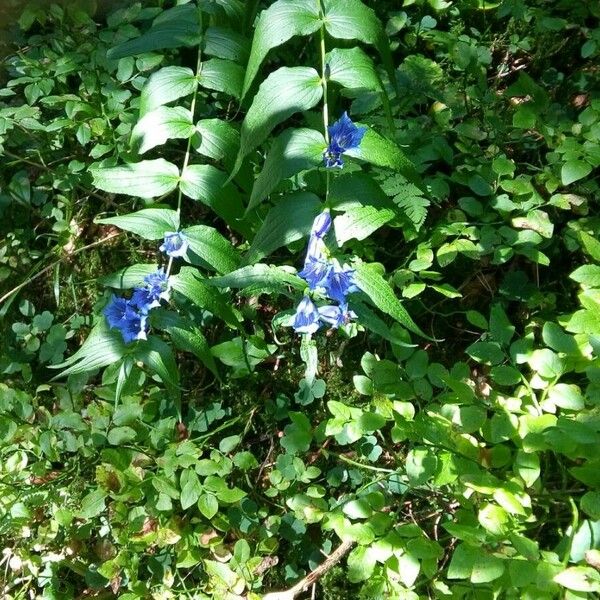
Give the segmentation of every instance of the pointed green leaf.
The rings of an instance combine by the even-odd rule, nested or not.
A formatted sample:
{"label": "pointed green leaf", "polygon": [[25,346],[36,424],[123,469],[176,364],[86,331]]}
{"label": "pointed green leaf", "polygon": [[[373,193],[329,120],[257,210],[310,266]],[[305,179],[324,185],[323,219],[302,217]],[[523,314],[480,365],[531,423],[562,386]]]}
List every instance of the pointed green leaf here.
{"label": "pointed green leaf", "polygon": [[173,164],[163,159],[158,159],[126,164],[118,167],[98,168],[90,168],[94,184],[97,188],[110,193],[122,194],[144,198],[151,198],[167,194],[175,189],[179,180],[179,169]]}
{"label": "pointed green leaf", "polygon": [[262,63],[270,49],[277,47],[297,35],[309,35],[318,30],[321,25],[318,3],[313,0],[277,0],[267,9],[262,12],[256,25],[243,87],[242,97],[246,95]]}
{"label": "pointed green leaf", "polygon": [[155,18],[150,29],[139,37],[122,43],[110,49],[107,53],[108,58],[116,59],[168,48],[176,48],[184,46],[192,46],[199,43],[201,34],[198,9],[191,4],[174,7],[163,12]]}
{"label": "pointed green leaf", "polygon": [[209,370],[218,378],[220,377],[208,343],[204,335],[199,328],[195,327],[192,323],[186,323],[182,320],[181,326],[174,326],[166,328],[175,346],[181,350],[193,353],[196,357],[200,359]]}
{"label": "pointed green leaf", "polygon": [[201,86],[216,91],[223,92],[236,98],[240,98],[241,91],[244,73],[243,67],[231,61],[218,58],[214,58],[202,63],[198,79]]}
{"label": "pointed green leaf", "polygon": [[180,293],[196,305],[210,312],[224,320],[227,324],[233,328],[239,327],[239,320],[232,308],[229,300],[213,286],[212,281],[202,279],[196,268],[188,267],[183,267],[178,274],[170,277],[170,283],[173,289]]}
{"label": "pointed green leaf", "polygon": [[90,519],[95,517],[102,513],[106,509],[105,501],[107,494],[105,490],[101,489],[95,489],[87,494],[82,500],[81,504],[81,508],[78,514],[79,517],[85,519]]}
{"label": "pointed green leaf", "polygon": [[142,154],[155,147],[163,144],[169,139],[188,139],[195,131],[190,112],[187,108],[160,106],[147,113],[137,122],[132,131],[131,140],[132,145],[138,147],[138,153]]}
{"label": "pointed green leaf", "polygon": [[396,296],[392,288],[374,266],[366,263],[358,263],[354,266],[356,270],[354,279],[356,284],[371,300],[376,307],[393,317],[399,323],[408,330],[427,339],[432,339],[422,332],[420,328],[416,325],[406,310]]}
{"label": "pointed green leaf", "polygon": [[137,264],[129,266],[111,274],[100,277],[97,281],[102,285],[118,289],[130,289],[141,285],[145,277],[158,269],[156,263],[147,263],[145,264]]}
{"label": "pointed green leaf", "polygon": [[209,26],[205,32],[203,42],[203,50],[206,55],[214,56],[220,58],[234,61],[241,64],[245,64],[249,53],[248,43],[245,37],[237,31],[227,28],[213,26]]}
{"label": "pointed green leaf", "polygon": [[235,159],[235,155],[239,148],[239,134],[238,130],[226,121],[218,119],[202,119],[196,125],[197,134],[192,139],[192,145],[198,153],[218,161],[222,161],[227,165],[233,165]]}
{"label": "pointed green leaf", "polygon": [[254,149],[263,142],[275,126],[288,118],[294,113],[308,110],[317,104],[322,96],[321,80],[316,70],[308,67],[282,67],[276,71],[270,74],[260,87],[247,113],[241,128],[241,146],[231,178],[235,175],[239,169],[244,158]]}
{"label": "pointed green leaf", "polygon": [[373,206],[361,206],[353,208],[349,211],[335,217],[334,222],[335,235],[338,245],[341,246],[347,241],[351,239],[363,240],[386,223],[393,219],[395,215],[394,210],[387,208],[377,208]]}
{"label": "pointed green leaf", "polygon": [[380,79],[375,69],[372,59],[367,55],[358,46],[350,49],[340,49],[336,48],[327,54],[326,61],[329,66],[330,72],[329,79],[338,83],[344,87],[352,89],[363,88],[373,91],[382,91]]}
{"label": "pointed green leaf", "polygon": [[181,493],[180,498],[181,505],[183,510],[186,510],[197,502],[201,495],[203,490],[198,476],[194,470],[190,468],[187,468],[181,473],[180,480]]}
{"label": "pointed green leaf", "polygon": [[217,498],[213,494],[208,493],[201,495],[198,501],[198,506],[199,510],[206,518],[210,520],[217,514],[219,506]]}
{"label": "pointed green leaf", "polygon": [[220,273],[228,273],[238,267],[240,260],[238,255],[231,243],[220,234],[216,229],[203,225],[198,225],[182,229],[189,243],[189,248],[197,255],[211,268]]}
{"label": "pointed green leaf", "polygon": [[296,240],[309,235],[312,224],[322,205],[318,197],[310,192],[300,192],[282,199],[270,210],[255,237],[246,257],[248,262],[252,263],[263,258],[278,248],[289,244]]}
{"label": "pointed green leaf", "polygon": [[324,151],[326,147],[325,139],[320,132],[310,129],[303,128],[301,129],[287,129],[276,139],[266,157],[262,171],[255,181],[252,191],[248,210],[255,208],[274,190],[281,180],[292,176],[303,170],[322,164]]}
{"label": "pointed green leaf", "polygon": [[140,115],[142,116],[158,107],[193,93],[197,85],[197,80],[193,72],[190,68],[177,66],[167,66],[153,73],[145,83],[141,93],[140,106]]}
{"label": "pointed green leaf", "polygon": [[305,289],[306,284],[301,278],[282,267],[278,267],[259,263],[254,265],[241,268],[227,275],[213,278],[209,280],[210,285],[225,288],[244,288],[245,291],[252,290],[262,290],[262,293],[281,293],[289,287],[299,290]]}
{"label": "pointed green leaf", "polygon": [[175,211],[170,209],[148,208],[132,213],[120,216],[101,219],[96,219],[96,223],[113,225],[127,231],[137,234],[145,239],[152,240],[162,239],[166,231],[177,231],[179,228],[179,214]]}
{"label": "pointed green leaf", "polygon": [[383,137],[369,127],[363,138],[359,147],[348,150],[345,154],[365,161],[375,165],[392,169],[400,173],[410,181],[416,184],[419,188],[423,188],[423,184],[420,176],[413,163],[399,147],[393,142]]}
{"label": "pointed green leaf", "polygon": [[588,163],[582,160],[569,160],[563,164],[561,171],[561,177],[563,185],[568,185],[589,175],[592,170],[592,166]]}
{"label": "pointed green leaf", "polygon": [[227,182],[227,175],[212,165],[188,165],[183,172],[180,184],[183,194],[195,200],[199,200],[208,206],[218,215],[225,220],[230,227],[245,234],[247,230],[247,223],[241,219],[244,213],[242,199],[235,187]]}
{"label": "pointed green leaf", "polygon": [[117,362],[125,355],[127,347],[123,341],[122,335],[118,331],[109,329],[104,317],[101,318],[97,325],[93,328],[88,337],[78,351],[63,362],[56,365],[49,365],[49,368],[58,369],[68,367],[56,377],[62,377],[70,374],[83,373],[95,370]]}
{"label": "pointed green leaf", "polygon": [[158,337],[150,335],[147,340],[141,342],[136,346],[134,354],[135,359],[144,363],[152,373],[158,375],[173,398],[179,398],[180,394],[179,381],[179,373],[171,347]]}

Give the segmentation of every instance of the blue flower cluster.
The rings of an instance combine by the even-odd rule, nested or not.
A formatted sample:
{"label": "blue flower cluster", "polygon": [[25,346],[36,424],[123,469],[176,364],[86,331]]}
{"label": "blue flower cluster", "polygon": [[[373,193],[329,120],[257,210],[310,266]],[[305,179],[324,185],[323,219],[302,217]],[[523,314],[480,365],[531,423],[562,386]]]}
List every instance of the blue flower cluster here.
{"label": "blue flower cluster", "polygon": [[337,167],[341,168],[344,163],[341,155],[348,150],[355,148],[359,146],[367,130],[367,127],[359,127],[354,124],[345,111],[341,118],[332,125],[328,127],[329,137],[329,144],[324,153],[324,164],[326,168]]}
{"label": "blue flower cluster", "polygon": [[129,343],[138,339],[146,339],[148,327],[147,319],[151,309],[160,306],[160,299],[168,299],[168,279],[163,269],[159,269],[154,273],[150,274],[144,278],[144,286],[135,288],[130,299],[119,297],[113,295],[103,312],[110,327],[118,329],[121,333],[125,342]]}
{"label": "blue flower cluster", "polygon": [[[130,299],[113,295],[103,312],[110,327],[118,329],[121,333],[125,342],[129,343],[139,339],[146,339],[148,328],[148,317],[150,310],[160,306],[160,300],[169,300],[169,289],[168,274],[161,268],[145,277],[143,286],[135,288]],[[186,254],[189,244],[183,232],[165,232],[163,243],[159,249],[170,257],[180,257]]]}
{"label": "blue flower cluster", "polygon": [[354,270],[346,265],[342,265],[335,259],[328,259],[324,238],[333,223],[329,211],[324,211],[315,218],[309,240],[308,247],[303,269],[299,274],[307,283],[310,290],[321,293],[339,304],[317,307],[309,296],[305,295],[297,307],[292,324],[295,332],[311,334],[316,332],[324,322],[334,328],[343,325],[356,316],[348,307],[347,294],[359,291],[353,280]]}

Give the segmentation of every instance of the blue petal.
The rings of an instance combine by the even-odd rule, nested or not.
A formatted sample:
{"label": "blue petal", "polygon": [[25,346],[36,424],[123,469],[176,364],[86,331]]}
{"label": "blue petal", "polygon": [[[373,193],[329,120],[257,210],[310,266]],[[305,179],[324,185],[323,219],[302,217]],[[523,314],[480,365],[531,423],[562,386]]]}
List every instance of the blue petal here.
{"label": "blue petal", "polygon": [[329,210],[321,212],[314,220],[311,230],[311,237],[313,236],[320,239],[323,239],[330,229],[332,224],[332,219]]}
{"label": "blue petal", "polygon": [[308,284],[310,289],[314,290],[318,287],[324,286],[332,270],[332,264],[323,260],[307,260],[302,271],[299,272],[299,276],[303,278]]}
{"label": "blue petal", "polygon": [[346,304],[348,294],[359,290],[354,283],[354,270],[347,267],[342,268],[335,260],[334,264],[326,279],[320,283],[325,289],[327,296],[335,300],[341,304]]}
{"label": "blue petal", "polygon": [[103,312],[110,327],[117,327],[125,316],[126,311],[128,304],[128,302],[125,298],[119,297],[113,295],[110,301],[104,309]]}
{"label": "blue petal", "polygon": [[319,313],[316,306],[308,296],[305,295],[297,307],[292,326],[297,333],[313,334],[320,328]]}
{"label": "blue petal", "polygon": [[103,311],[111,328],[118,329],[122,335],[125,342],[129,343],[137,339],[145,339],[147,328],[147,318],[145,314],[135,306],[131,300],[113,296],[111,300]]}
{"label": "blue petal", "polygon": [[342,116],[338,121],[328,128],[330,138],[328,147],[324,154],[324,163],[326,167],[339,167],[343,166],[342,153],[359,146],[367,130],[367,127],[359,127],[354,124],[345,111]]}
{"label": "blue petal", "polygon": [[164,243],[158,248],[171,257],[180,257],[185,256],[189,246],[188,240],[183,232],[165,232],[164,237]]}

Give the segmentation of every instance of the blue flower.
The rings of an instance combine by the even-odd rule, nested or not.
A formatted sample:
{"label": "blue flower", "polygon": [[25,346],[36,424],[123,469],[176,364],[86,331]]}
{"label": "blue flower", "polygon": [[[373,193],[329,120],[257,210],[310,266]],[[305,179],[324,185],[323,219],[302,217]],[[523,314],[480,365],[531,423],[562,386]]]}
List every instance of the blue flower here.
{"label": "blue flower", "polygon": [[346,151],[359,146],[367,130],[367,127],[359,127],[354,124],[345,111],[341,118],[328,128],[330,138],[328,147],[324,153],[324,163],[326,167],[342,167],[344,163],[341,156]]}
{"label": "blue flower", "polygon": [[168,300],[169,295],[168,288],[168,279],[162,268],[155,272],[148,275],[144,278],[145,286],[135,289],[130,302],[142,312],[147,314],[150,309],[160,306],[160,299]]}
{"label": "blue flower", "polygon": [[349,310],[347,304],[342,304],[338,306],[332,305],[323,306],[318,308],[319,315],[322,322],[329,324],[332,328],[337,328],[348,323],[351,320],[356,318],[356,314],[352,311]]}
{"label": "blue flower", "polygon": [[131,303],[139,308],[143,312],[147,313],[151,308],[155,308],[160,305],[160,300],[169,300],[168,279],[163,269],[159,269],[144,278],[145,287],[135,288],[131,297]]}
{"label": "blue flower", "polygon": [[318,215],[314,220],[311,230],[311,238],[314,237],[321,239],[323,239],[330,229],[332,224],[332,219],[329,210],[325,210]]}
{"label": "blue flower", "polygon": [[127,299],[113,295],[110,302],[106,306],[103,311],[108,323],[111,328],[118,327],[124,318],[129,302]]}
{"label": "blue flower", "polygon": [[110,327],[118,329],[121,333],[125,342],[128,343],[138,339],[146,339],[147,325],[147,314],[139,309],[132,301],[119,297],[113,296],[103,312]]}
{"label": "blue flower", "polygon": [[306,260],[303,270],[297,274],[304,279],[308,284],[310,289],[313,290],[323,286],[323,284],[328,278],[332,269],[332,264],[328,261],[320,259]]}
{"label": "blue flower", "polygon": [[328,297],[336,301],[341,305],[347,304],[347,294],[358,291],[358,287],[354,283],[354,270],[347,266],[342,267],[336,259],[331,264],[332,266],[324,279],[318,285],[324,288]]}
{"label": "blue flower", "polygon": [[189,246],[188,240],[183,232],[165,232],[163,244],[159,247],[160,251],[164,252],[170,257],[180,257],[185,256]]}
{"label": "blue flower", "polygon": [[313,302],[308,296],[304,296],[300,302],[296,310],[293,321],[292,326],[297,333],[304,333],[311,334],[316,332],[320,326],[320,316],[317,308]]}

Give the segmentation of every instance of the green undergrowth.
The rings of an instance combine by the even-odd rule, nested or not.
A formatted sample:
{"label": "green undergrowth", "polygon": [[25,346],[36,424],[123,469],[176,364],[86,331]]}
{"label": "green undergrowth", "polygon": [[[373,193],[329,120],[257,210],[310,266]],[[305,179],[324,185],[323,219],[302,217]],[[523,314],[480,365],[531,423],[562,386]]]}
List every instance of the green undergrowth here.
{"label": "green undergrowth", "polygon": [[[363,3],[358,0],[186,1],[19,3],[0,5],[0,556],[0,597],[8,599],[73,600],[86,597],[131,600],[258,600],[272,591],[291,589],[323,564],[328,568],[297,598],[377,600],[585,600],[600,594],[600,221],[598,211],[600,148],[600,14],[594,3],[446,0]],[[352,268],[359,289],[349,292],[348,322],[307,335],[294,332],[294,315],[304,293],[321,305],[329,301],[300,277],[314,218],[329,211],[334,225],[323,237],[327,252]],[[169,272],[169,293],[149,312],[147,338],[125,342],[119,329],[109,328],[103,311],[114,296],[127,299],[157,267]],[[344,168],[324,167],[325,130],[345,112],[366,131],[359,145],[343,153]],[[158,249],[170,230],[184,231],[194,251],[171,259]]]}

